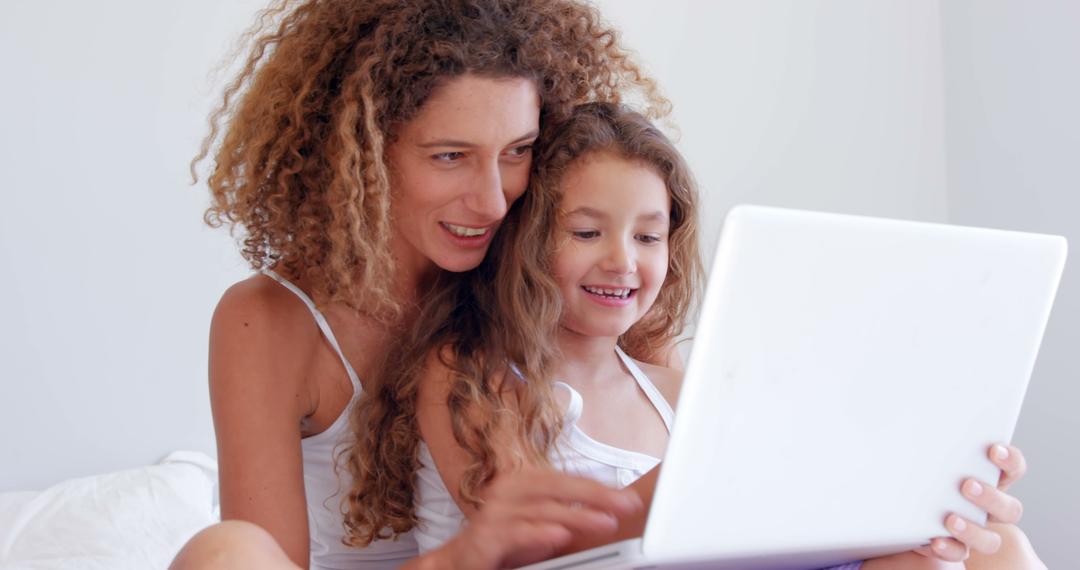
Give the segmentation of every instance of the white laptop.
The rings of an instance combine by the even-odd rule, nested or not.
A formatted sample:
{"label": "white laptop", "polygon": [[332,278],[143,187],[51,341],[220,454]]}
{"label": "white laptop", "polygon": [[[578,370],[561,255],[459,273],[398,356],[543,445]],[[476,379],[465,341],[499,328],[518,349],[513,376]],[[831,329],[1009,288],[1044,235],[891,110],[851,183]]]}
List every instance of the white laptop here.
{"label": "white laptop", "polygon": [[947,533],[942,522],[948,511],[982,523],[986,517],[960,495],[959,484],[968,475],[995,482],[999,472],[986,457],[988,443],[1010,441],[1067,254],[1063,237],[741,205],[728,214],[712,269],[668,447],[643,537],[553,559],[529,568],[550,570],[576,568],[815,568],[907,550]]}

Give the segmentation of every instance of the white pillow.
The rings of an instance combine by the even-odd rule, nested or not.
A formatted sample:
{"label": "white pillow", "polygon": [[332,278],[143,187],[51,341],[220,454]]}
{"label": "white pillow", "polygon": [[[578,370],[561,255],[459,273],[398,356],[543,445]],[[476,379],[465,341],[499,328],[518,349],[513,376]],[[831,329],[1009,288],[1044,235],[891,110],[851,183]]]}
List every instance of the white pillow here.
{"label": "white pillow", "polygon": [[193,534],[216,521],[214,506],[217,472],[215,461],[202,453],[182,451],[172,453],[157,465],[66,481],[38,493],[0,493],[0,568],[35,570],[55,569],[118,570],[165,569],[179,549]]}

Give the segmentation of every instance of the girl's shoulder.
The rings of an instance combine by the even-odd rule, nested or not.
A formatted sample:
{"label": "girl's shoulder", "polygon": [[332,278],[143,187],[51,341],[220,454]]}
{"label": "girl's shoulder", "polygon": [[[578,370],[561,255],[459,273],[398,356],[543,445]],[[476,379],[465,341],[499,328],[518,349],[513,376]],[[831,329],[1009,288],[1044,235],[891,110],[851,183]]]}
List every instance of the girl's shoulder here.
{"label": "girl's shoulder", "polygon": [[683,371],[678,369],[634,360],[637,365],[659,391],[668,403],[674,408],[681,388],[683,376]]}

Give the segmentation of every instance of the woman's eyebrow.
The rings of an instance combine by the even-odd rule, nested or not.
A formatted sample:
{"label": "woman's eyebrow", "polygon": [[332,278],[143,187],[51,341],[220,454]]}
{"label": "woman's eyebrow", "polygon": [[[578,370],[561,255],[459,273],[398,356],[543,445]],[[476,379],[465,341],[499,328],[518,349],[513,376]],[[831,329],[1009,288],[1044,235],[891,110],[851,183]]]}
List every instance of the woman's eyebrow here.
{"label": "woman's eyebrow", "polygon": [[[446,147],[475,148],[481,145],[471,142],[453,139],[437,139],[417,145],[421,148]],[[510,142],[507,146],[510,146],[524,142],[533,140],[539,135],[538,130],[533,130]]]}

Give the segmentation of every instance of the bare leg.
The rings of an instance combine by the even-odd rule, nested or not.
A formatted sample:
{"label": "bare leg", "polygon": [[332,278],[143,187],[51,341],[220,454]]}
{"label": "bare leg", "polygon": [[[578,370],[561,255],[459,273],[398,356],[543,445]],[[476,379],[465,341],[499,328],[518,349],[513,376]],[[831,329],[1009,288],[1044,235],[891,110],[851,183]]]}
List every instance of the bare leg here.
{"label": "bare leg", "polygon": [[1025,533],[1016,526],[996,523],[992,523],[988,526],[1002,537],[1002,545],[1000,550],[995,554],[991,556],[973,553],[965,563],[967,569],[972,570],[1046,570],[1046,565],[1039,559]]}
{"label": "bare leg", "polygon": [[244,570],[248,569],[283,570],[301,570],[287,555],[268,532],[253,523],[233,520],[223,522],[200,531],[182,548],[170,566],[168,570]]}

